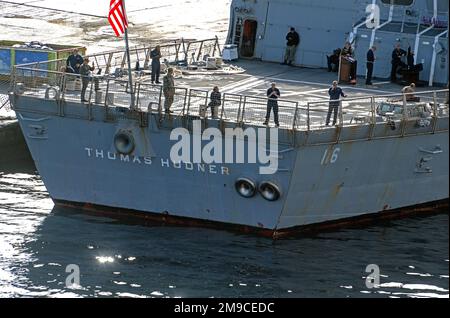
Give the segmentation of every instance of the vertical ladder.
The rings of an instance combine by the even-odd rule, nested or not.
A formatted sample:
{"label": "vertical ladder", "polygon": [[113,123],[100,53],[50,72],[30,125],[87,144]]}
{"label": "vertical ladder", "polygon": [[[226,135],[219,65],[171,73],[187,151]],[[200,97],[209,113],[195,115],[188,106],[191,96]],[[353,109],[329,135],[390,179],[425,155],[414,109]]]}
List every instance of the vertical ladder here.
{"label": "vertical ladder", "polygon": [[238,18],[237,22],[236,23],[235,33],[234,38],[234,44],[238,46],[239,47],[240,45],[242,33],[243,22],[242,18]]}

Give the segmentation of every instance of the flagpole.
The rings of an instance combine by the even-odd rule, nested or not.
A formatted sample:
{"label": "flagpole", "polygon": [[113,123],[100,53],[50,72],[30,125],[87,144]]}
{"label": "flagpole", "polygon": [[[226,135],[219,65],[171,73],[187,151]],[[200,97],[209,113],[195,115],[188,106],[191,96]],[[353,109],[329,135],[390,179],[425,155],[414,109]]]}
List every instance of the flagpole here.
{"label": "flagpole", "polygon": [[[133,109],[135,108],[135,94],[133,86],[132,73],[129,45],[128,34],[128,26],[126,26],[125,29],[124,35],[126,50],[126,54],[128,62],[128,68],[129,82],[131,97],[131,103],[130,108]],[[125,1],[125,0],[123,0],[122,3],[123,7],[124,15],[128,21],[128,19],[126,12]]]}

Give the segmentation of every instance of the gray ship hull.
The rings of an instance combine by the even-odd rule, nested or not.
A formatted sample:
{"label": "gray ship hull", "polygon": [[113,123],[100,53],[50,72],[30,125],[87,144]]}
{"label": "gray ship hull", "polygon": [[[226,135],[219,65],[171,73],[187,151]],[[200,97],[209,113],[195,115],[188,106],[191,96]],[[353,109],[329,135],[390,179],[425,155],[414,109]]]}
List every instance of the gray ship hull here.
{"label": "gray ship hull", "polygon": [[397,220],[410,217],[429,216],[441,213],[448,210],[450,200],[446,199],[427,203],[369,214],[364,214],[353,217],[324,222],[298,226],[282,229],[267,229],[236,224],[225,223],[174,216],[164,213],[165,214],[138,211],[127,209],[84,203],[54,200],[56,206],[72,209],[76,212],[81,210],[88,215],[113,218],[121,223],[134,225],[136,224],[154,227],[165,226],[193,227],[214,229],[239,233],[256,235],[273,239],[295,238],[313,235],[319,233],[343,229],[364,227],[379,224],[384,224],[388,221]]}
{"label": "gray ship hull", "polygon": [[[341,142],[332,143],[339,128],[313,132],[291,131],[280,129],[279,169],[274,175],[266,176],[259,175],[259,166],[249,164],[215,165],[175,164],[170,161],[170,128],[183,125],[182,118],[173,118],[158,125],[158,114],[148,114],[148,127],[140,127],[138,121],[124,119],[113,122],[105,121],[104,106],[92,106],[90,120],[85,119],[86,105],[66,102],[64,117],[58,116],[54,101],[38,100],[23,96],[14,102],[16,113],[38,170],[53,200],[57,202],[107,210],[138,211],[144,215],[159,216],[161,220],[189,220],[186,224],[217,223],[257,230],[263,233],[281,233],[311,225],[340,221],[358,217],[384,215],[383,211],[394,211],[398,209],[447,200],[449,196],[448,149],[448,118],[437,118],[435,133],[421,133],[415,126],[407,127],[403,137],[393,135],[384,122],[375,126],[372,141],[365,138],[370,126],[344,127],[340,130]],[[269,202],[258,195],[250,199],[241,197],[234,187],[237,178],[248,178],[257,182],[270,181],[280,186],[282,198],[275,202]],[[136,149],[132,156],[117,155],[113,147],[113,137],[121,128],[130,131],[136,139]],[[206,120],[208,127],[219,126],[218,121]]]}
{"label": "gray ship hull", "polygon": [[[328,67],[327,56],[347,40],[352,43],[359,67],[353,62],[358,74],[351,75],[340,55],[338,74],[305,68],[281,67],[262,62],[247,65],[247,74],[215,77],[223,94],[216,119],[209,119],[206,113],[213,81],[210,77],[185,76],[178,80],[172,96],[165,94],[161,86],[151,84],[147,70],[151,62],[151,46],[132,50],[128,62],[123,51],[108,52],[91,56],[98,74],[84,78],[89,85],[86,104],[81,103],[79,76],[60,71],[67,61],[59,60],[16,66],[13,73],[10,98],[36,165],[51,196],[56,202],[80,206],[96,210],[114,210],[170,222],[222,224],[256,230],[273,236],[319,224],[340,223],[359,218],[385,217],[388,210],[394,215],[403,214],[402,209],[444,202],[449,198],[448,90],[420,91],[420,85],[415,93],[399,94],[400,86],[380,82],[378,87],[342,86],[349,97],[331,104],[327,98],[330,83],[335,80],[354,83],[357,75],[365,75],[366,50],[376,44],[375,78],[398,77],[406,85],[413,83],[431,86],[448,84],[448,5],[442,1],[340,1],[251,1],[233,0],[231,6],[228,46],[222,50],[217,38],[197,41],[179,41],[161,46],[162,56],[182,74],[187,69],[202,67],[223,71],[223,60],[226,56],[280,62],[285,58],[286,34],[289,27],[295,27],[301,38],[293,64],[316,68]],[[222,132],[228,128],[256,128],[266,133],[255,139],[240,137],[244,151],[263,145],[270,149],[270,163],[278,163],[274,174],[260,174],[260,164],[203,164],[201,160],[184,160],[182,164],[172,163],[170,134],[177,128],[184,128],[199,138],[205,128],[217,128]],[[267,136],[270,130],[261,125],[270,104],[265,93],[273,80],[281,87],[281,98],[277,100],[280,127],[277,142]],[[392,50],[397,45],[414,50],[415,60],[409,67],[391,64]],[[125,68],[126,63],[144,65],[132,72],[134,90],[130,88]],[[121,151],[114,141],[120,135],[127,134],[124,144],[135,146],[129,151]],[[334,117],[335,126],[327,128],[329,111],[334,109],[339,116]],[[162,106],[171,105],[175,116],[163,116]],[[201,120],[202,130],[195,132],[194,120]],[[221,148],[231,138],[221,137]]]}

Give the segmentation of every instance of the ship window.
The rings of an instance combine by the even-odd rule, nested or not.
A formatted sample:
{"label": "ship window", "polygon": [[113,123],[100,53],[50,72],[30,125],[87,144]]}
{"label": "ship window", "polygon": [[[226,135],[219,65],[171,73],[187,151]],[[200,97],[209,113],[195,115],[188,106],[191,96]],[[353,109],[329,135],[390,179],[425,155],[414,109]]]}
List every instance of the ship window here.
{"label": "ship window", "polygon": [[402,6],[411,6],[414,2],[414,0],[381,0],[382,3],[390,5],[390,4]]}

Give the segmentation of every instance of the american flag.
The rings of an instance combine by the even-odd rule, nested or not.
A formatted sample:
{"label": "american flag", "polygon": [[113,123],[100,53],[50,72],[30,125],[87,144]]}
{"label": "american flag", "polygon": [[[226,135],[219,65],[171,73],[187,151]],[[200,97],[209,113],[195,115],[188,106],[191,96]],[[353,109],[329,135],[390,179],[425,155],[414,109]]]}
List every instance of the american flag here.
{"label": "american flag", "polygon": [[128,27],[128,23],[124,6],[123,1],[124,0],[111,0],[110,3],[110,9],[108,17],[109,22],[113,29],[117,37],[119,37],[124,33],[126,28]]}

